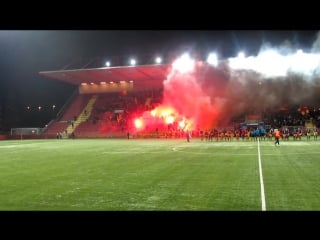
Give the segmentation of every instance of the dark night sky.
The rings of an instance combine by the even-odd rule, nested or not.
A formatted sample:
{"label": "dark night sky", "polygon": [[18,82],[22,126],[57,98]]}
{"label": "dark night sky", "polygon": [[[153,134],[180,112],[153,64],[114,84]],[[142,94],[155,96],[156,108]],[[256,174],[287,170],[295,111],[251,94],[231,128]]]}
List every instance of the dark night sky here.
{"label": "dark night sky", "polygon": [[43,127],[53,116],[45,112],[42,117],[39,112],[30,113],[27,120],[24,112],[27,105],[34,106],[51,106],[55,103],[59,109],[75,88],[61,82],[42,77],[37,73],[41,71],[60,70],[71,64],[67,69],[79,68],[94,59],[93,63],[98,65],[87,67],[102,67],[104,58],[117,56],[124,60],[133,55],[138,57],[149,54],[160,53],[170,55],[171,52],[178,52],[188,49],[198,50],[202,52],[217,51],[222,58],[235,56],[239,50],[244,50],[248,55],[257,54],[263,42],[268,42],[277,47],[286,40],[290,41],[296,48],[310,49],[317,36],[316,31],[235,31],[211,31],[195,30],[191,31],[163,30],[152,31],[148,30],[126,31],[122,30],[102,31],[55,30],[15,31],[6,30],[0,32],[0,99],[2,106],[2,128],[6,130],[12,127]]}

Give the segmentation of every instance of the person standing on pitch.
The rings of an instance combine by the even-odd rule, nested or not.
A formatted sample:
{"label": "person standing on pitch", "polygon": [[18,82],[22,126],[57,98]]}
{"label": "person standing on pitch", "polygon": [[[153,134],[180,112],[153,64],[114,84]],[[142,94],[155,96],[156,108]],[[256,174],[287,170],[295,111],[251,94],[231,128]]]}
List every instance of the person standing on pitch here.
{"label": "person standing on pitch", "polygon": [[190,142],[191,133],[188,131],[186,132],[187,142]]}
{"label": "person standing on pitch", "polygon": [[279,147],[279,141],[281,134],[279,129],[278,128],[275,132],[275,147],[277,143]]}

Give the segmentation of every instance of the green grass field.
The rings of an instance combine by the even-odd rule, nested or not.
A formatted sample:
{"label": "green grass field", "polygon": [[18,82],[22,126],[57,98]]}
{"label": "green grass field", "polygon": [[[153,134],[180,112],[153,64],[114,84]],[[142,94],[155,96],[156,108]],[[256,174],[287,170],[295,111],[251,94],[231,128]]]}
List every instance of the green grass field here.
{"label": "green grass field", "polygon": [[[0,170],[1,174],[0,189],[0,210],[201,210],[245,210],[262,211],[262,206],[258,154],[258,143],[253,141],[245,142],[240,141],[224,142],[203,142],[199,139],[192,139],[189,143],[184,139],[169,140],[159,139],[117,139],[71,139],[55,140],[16,140],[0,141]],[[260,147],[263,179],[265,194],[266,210],[320,210],[320,141],[291,141],[280,141],[280,146],[274,146],[273,141],[260,141]]]}

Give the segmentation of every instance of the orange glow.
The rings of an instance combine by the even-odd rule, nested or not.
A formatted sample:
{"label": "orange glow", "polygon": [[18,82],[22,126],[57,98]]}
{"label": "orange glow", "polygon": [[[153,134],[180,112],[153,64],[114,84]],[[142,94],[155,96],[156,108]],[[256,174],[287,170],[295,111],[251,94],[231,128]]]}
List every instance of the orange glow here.
{"label": "orange glow", "polygon": [[173,116],[169,116],[165,118],[165,122],[166,124],[170,124],[174,123],[174,117]]}
{"label": "orange glow", "polygon": [[151,111],[151,115],[154,116],[161,117],[165,118],[170,115],[176,115],[176,111],[173,107],[169,106],[160,106]]}
{"label": "orange glow", "polygon": [[173,107],[169,105],[161,105],[150,111],[145,111],[142,116],[135,118],[133,122],[136,130],[141,131],[145,129],[166,129],[167,127],[166,125],[172,124],[173,128],[177,127],[184,131],[188,130],[190,131],[194,130],[195,123],[195,119],[188,118],[184,115],[180,113]]}
{"label": "orange glow", "polygon": [[134,123],[136,128],[138,129],[142,128],[143,123],[141,119],[140,118],[136,118],[138,119],[135,119]]}
{"label": "orange glow", "polygon": [[182,121],[179,122],[179,125],[182,130],[185,126],[185,123],[183,119]]}

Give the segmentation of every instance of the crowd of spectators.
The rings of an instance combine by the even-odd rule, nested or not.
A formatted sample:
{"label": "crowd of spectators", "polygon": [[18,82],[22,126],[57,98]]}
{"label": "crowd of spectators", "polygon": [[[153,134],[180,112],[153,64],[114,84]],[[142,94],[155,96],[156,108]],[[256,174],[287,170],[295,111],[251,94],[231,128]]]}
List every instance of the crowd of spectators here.
{"label": "crowd of spectators", "polygon": [[[162,97],[162,89],[158,89],[156,90],[148,90],[136,92],[121,92],[100,94],[87,121],[93,124],[98,124],[100,127],[100,132],[127,132],[131,131],[132,127],[128,121],[135,116],[141,116],[144,111],[152,110],[161,103]],[[284,109],[277,110],[273,109],[268,109],[260,113],[261,118],[259,121],[263,122],[267,129],[270,128],[274,128],[293,127],[305,127],[307,123],[314,127],[319,128],[320,126],[320,109],[312,106],[305,106],[303,107],[295,105]],[[183,133],[180,130],[177,124],[169,124],[162,128],[158,128],[154,131],[156,136],[173,137],[183,137]],[[245,121],[245,116],[237,117],[236,122],[233,122],[232,130],[241,129],[240,124],[241,122]],[[201,129],[196,129],[194,134],[197,135]]]}

